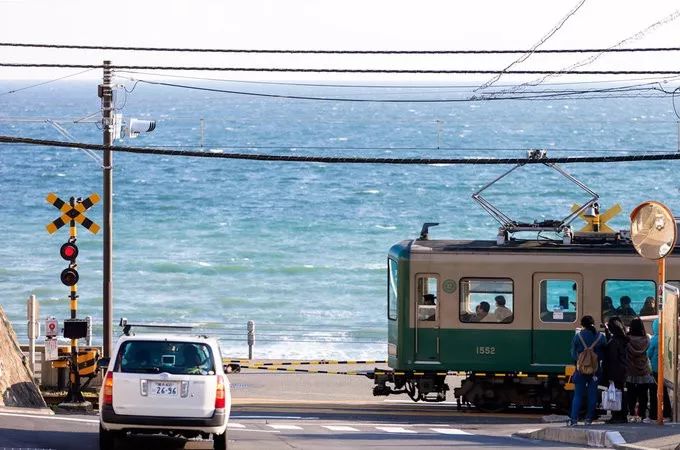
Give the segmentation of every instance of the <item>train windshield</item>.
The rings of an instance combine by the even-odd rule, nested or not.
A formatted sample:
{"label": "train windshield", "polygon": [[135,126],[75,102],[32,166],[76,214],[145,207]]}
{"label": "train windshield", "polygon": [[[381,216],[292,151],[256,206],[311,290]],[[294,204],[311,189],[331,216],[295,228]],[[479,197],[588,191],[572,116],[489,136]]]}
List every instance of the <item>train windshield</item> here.
{"label": "train windshield", "polygon": [[393,320],[397,320],[398,290],[397,288],[398,284],[398,265],[396,261],[392,259],[388,259],[388,319]]}

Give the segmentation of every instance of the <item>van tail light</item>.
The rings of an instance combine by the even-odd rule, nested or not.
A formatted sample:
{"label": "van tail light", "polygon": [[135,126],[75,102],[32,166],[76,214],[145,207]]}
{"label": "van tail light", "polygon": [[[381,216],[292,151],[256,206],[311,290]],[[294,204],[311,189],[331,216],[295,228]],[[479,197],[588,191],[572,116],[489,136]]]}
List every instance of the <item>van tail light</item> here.
{"label": "van tail light", "polygon": [[112,405],[113,395],[113,375],[112,371],[108,371],[105,378],[103,388],[104,389],[103,402],[104,405]]}
{"label": "van tail light", "polygon": [[215,404],[215,409],[225,409],[225,389],[224,380],[223,376],[219,375],[217,377],[216,395]]}

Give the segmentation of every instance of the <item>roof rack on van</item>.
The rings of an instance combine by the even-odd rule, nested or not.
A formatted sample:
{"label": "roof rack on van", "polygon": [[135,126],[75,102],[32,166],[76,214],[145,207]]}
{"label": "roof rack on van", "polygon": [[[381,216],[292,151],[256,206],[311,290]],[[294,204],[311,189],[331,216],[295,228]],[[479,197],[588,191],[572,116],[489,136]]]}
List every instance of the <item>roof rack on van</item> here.
{"label": "roof rack on van", "polygon": [[127,318],[121,318],[120,321],[119,326],[123,327],[123,334],[129,337],[132,327],[143,328],[175,329],[176,330],[193,330],[193,325],[171,324],[155,324],[129,323]]}

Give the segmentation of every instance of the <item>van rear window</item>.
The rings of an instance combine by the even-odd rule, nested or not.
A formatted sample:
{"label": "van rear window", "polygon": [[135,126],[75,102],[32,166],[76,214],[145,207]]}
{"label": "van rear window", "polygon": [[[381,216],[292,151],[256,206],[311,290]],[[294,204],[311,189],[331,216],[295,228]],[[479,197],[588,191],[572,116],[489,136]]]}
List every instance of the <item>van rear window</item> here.
{"label": "van rear window", "polygon": [[209,346],[201,343],[135,340],[125,342],[121,347],[117,356],[115,371],[130,373],[158,373],[165,372],[173,374],[202,375],[215,375],[215,363]]}

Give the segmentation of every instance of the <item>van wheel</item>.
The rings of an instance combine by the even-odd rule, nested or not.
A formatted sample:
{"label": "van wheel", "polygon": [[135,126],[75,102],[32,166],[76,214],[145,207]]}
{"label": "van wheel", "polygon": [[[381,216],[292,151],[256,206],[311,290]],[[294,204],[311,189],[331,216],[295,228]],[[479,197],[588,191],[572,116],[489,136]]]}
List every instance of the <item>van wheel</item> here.
{"label": "van wheel", "polygon": [[227,432],[226,428],[223,434],[213,434],[213,446],[214,450],[226,450],[228,445]]}
{"label": "van wheel", "polygon": [[113,431],[105,430],[100,423],[99,432],[99,450],[114,450],[115,448],[117,433]]}

